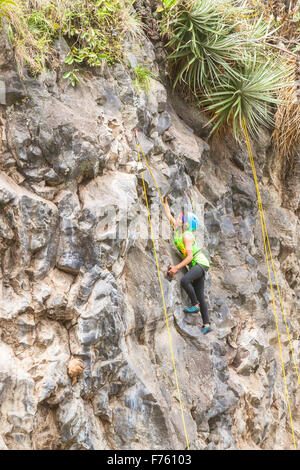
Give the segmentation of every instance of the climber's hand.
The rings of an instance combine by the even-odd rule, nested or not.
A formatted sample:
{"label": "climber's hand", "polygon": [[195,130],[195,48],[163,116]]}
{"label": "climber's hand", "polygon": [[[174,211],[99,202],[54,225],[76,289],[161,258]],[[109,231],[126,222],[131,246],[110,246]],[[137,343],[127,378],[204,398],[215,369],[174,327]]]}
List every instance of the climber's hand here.
{"label": "climber's hand", "polygon": [[169,269],[168,273],[171,275],[175,275],[178,271],[178,268],[175,266],[170,266]]}

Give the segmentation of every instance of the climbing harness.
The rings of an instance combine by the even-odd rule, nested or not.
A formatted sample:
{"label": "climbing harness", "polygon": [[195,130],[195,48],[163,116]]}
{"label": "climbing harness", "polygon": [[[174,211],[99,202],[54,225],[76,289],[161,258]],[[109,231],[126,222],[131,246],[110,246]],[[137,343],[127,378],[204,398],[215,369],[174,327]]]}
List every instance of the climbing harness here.
{"label": "climbing harness", "polygon": [[[171,336],[168,319],[165,301],[160,272],[157,254],[152,226],[151,218],[147,195],[143,172],[141,172],[144,193],[148,216],[149,223],[155,258],[157,271],[160,287],[162,298],[163,306],[168,334],[170,349],[172,360],[177,391],[181,410],[181,414],[185,437],[187,446],[187,450],[190,450],[186,427],[179,385],[177,374],[175,361],[172,344]],[[136,129],[135,130],[135,137],[139,162],[141,162],[141,158],[140,153],[142,153],[144,159],[148,169],[149,170],[157,189],[161,200],[164,205],[166,211],[166,207],[160,192],[153,174],[149,166],[143,151],[138,141]],[[169,219],[173,227],[174,228],[173,222]]]}
{"label": "climbing harness", "polygon": [[295,360],[288,327],[285,315],[281,296],[277,278],[272,254],[269,240],[265,218],[260,193],[257,178],[253,155],[245,119],[244,118],[242,124],[248,152],[257,193],[258,209],[259,207],[261,225],[267,266],[270,285],[274,314],[277,332],[278,341],[280,352],[283,374],[288,407],[289,411],[290,420],[293,439],[295,449],[297,448],[296,445],[294,430],[288,391],[284,364],[279,329],[274,295],[271,276],[268,254],[268,248],[269,250],[273,271],[281,306],[285,324],[288,336],[293,359],[293,360],[297,375],[299,384],[300,384],[299,376],[297,366]]}

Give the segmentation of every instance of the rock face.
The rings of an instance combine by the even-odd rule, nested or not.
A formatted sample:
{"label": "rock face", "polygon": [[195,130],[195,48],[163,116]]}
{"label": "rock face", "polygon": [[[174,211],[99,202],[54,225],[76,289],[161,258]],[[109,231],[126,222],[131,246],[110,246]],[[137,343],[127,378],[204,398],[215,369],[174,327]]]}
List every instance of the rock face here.
{"label": "rock face", "polygon": [[[11,52],[5,47],[0,54],[0,64],[6,64],[3,77],[14,77],[6,106],[1,105],[2,125],[0,188],[0,335],[0,449],[185,449],[186,443],[154,255],[148,229],[141,174],[143,170],[151,210],[177,374],[189,442],[191,449],[291,449],[293,444],[262,239],[255,190],[245,145],[235,143],[230,135],[207,142],[203,125],[208,119],[204,116],[199,121],[196,112],[172,100],[161,83],[153,79],[148,94],[135,89],[129,67],[119,64],[87,79],[82,86],[74,89],[62,82],[60,72],[47,74],[35,80],[25,76],[20,87],[13,61],[7,63],[3,55]],[[169,264],[178,261],[155,186],[144,163],[139,163],[133,133],[135,127],[158,184],[176,212],[185,200],[184,191],[191,191],[197,213],[203,215],[203,231],[198,235],[213,260],[205,285],[214,332],[202,336],[200,316],[184,316],[181,307],[188,301],[180,288],[180,273],[172,281],[165,276]],[[300,287],[299,266],[299,207],[293,211],[282,206],[281,190],[274,186],[272,178],[270,137],[264,133],[253,145],[269,236],[296,363],[300,363],[299,316]],[[299,390],[284,321],[278,307],[278,320],[296,441],[300,445]],[[153,69],[158,70],[151,42],[145,38],[127,52],[131,61],[142,64],[146,56]],[[83,366],[73,383],[67,369],[71,358]]]}

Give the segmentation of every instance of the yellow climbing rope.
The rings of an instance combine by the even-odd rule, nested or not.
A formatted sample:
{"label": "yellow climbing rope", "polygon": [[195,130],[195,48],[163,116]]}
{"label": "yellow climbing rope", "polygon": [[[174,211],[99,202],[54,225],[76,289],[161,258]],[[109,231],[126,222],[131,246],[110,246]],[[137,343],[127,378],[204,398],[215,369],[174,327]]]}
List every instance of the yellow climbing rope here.
{"label": "yellow climbing rope", "polygon": [[[165,203],[160,191],[153,173],[150,167],[142,149],[142,148],[138,142],[136,134],[135,134],[137,146],[137,148],[140,148],[143,158],[148,169],[152,177],[154,183],[158,192],[160,198],[165,210],[166,214],[167,214],[166,204]],[[174,224],[172,220],[167,216],[173,228],[174,231],[175,229]],[[140,155],[139,156],[140,158]],[[140,161],[141,163],[141,160]]]}
{"label": "yellow climbing rope", "polygon": [[299,381],[299,376],[297,367],[295,362],[294,355],[289,333],[288,327],[286,321],[281,297],[276,274],[272,255],[269,240],[260,193],[257,178],[251,145],[248,133],[246,123],[244,118],[243,121],[243,129],[250,161],[255,184],[257,193],[257,198],[260,215],[261,226],[263,238],[265,253],[271,292],[275,320],[277,332],[278,341],[280,352],[285,387],[292,433],[294,445],[295,450],[297,448],[296,444],[291,411],[284,364],[279,329],[274,295],[271,276],[268,254],[267,243],[268,246],[274,274],[279,295],[282,309],[287,330],[291,349],[295,367],[297,372],[298,379]]}
{"label": "yellow climbing rope", "polygon": [[[171,336],[168,319],[165,301],[160,272],[157,254],[152,226],[151,218],[147,195],[143,172],[141,172],[144,193],[148,215],[149,224],[155,257],[156,265],[160,287],[161,292],[164,311],[166,324],[168,333],[170,349],[172,360],[177,391],[181,410],[181,414],[185,437],[188,451],[190,449],[189,444],[186,427],[179,385],[177,374],[175,361],[172,344]],[[161,199],[165,207],[163,199],[159,190],[152,172],[147,162],[143,151],[140,145],[137,140],[136,133],[135,135],[139,162],[141,162],[140,152],[141,152],[149,170],[152,176]],[[169,219],[173,226],[174,226],[171,220]]]}
{"label": "yellow climbing rope", "polygon": [[[257,199],[260,215],[261,227],[263,238],[265,255],[269,279],[276,327],[281,360],[286,394],[294,446],[296,450],[296,443],[292,417],[284,364],[276,308],[269,261],[268,252],[269,251],[272,267],[284,320],[288,337],[293,360],[299,384],[300,386],[300,380],[288,327],[285,314],[274,263],[263,209],[258,183],[254,161],[252,150],[245,119],[244,118],[242,124],[253,175],[257,194]],[[160,274],[154,238],[152,228],[151,219],[144,179],[142,171],[142,178],[145,197],[148,213],[149,222],[154,250],[163,303],[168,331],[171,352],[176,382],[179,398],[184,429],[188,450],[189,447],[185,424],[182,404],[180,394],[172,345],[165,303]],[[167,214],[166,206],[152,171],[135,134],[139,160],[141,163],[140,150],[146,165],[151,175],[161,200]],[[175,231],[174,225],[171,219],[169,219],[174,229]]]}
{"label": "yellow climbing rope", "polygon": [[[266,235],[266,238],[270,255],[271,262],[275,280],[278,293],[279,297],[285,325],[287,333],[291,351],[294,364],[298,380],[300,386],[300,379],[298,370],[295,359],[289,331],[284,310],[283,303],[280,291],[277,277],[274,263],[271,249],[265,220],[264,213],[263,209],[261,204],[263,223]],[[249,144],[250,154],[250,160],[253,172],[254,178],[257,182],[256,172],[255,169],[253,156],[252,154],[250,140],[247,131],[247,129],[244,124],[244,132],[247,136],[247,140]],[[258,195],[259,193],[259,189],[257,184],[257,186]],[[248,148],[248,143],[247,146]]]}

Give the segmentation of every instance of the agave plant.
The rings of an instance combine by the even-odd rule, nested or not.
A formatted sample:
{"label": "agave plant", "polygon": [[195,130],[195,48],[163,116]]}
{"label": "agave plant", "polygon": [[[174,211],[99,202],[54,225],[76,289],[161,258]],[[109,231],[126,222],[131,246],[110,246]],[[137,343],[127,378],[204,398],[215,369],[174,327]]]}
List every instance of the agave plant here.
{"label": "agave plant", "polygon": [[177,7],[177,11],[173,13],[164,30],[172,36],[167,45],[168,49],[170,50],[169,59],[173,64],[173,68],[177,71],[174,82],[174,88],[180,80],[184,81],[196,96],[200,89],[204,89],[207,93],[210,90],[212,83],[219,82],[220,75],[225,71],[231,74],[232,64],[241,58],[241,35],[234,31],[235,25],[225,20],[225,13],[221,13],[216,8],[216,2],[213,0],[198,0],[195,2],[183,2]]}
{"label": "agave plant", "polygon": [[172,9],[178,2],[178,0],[162,0],[163,7],[168,10]]}
{"label": "agave plant", "polygon": [[290,69],[285,67],[281,67],[271,58],[264,60],[260,55],[255,53],[237,67],[233,74],[227,74],[223,79],[223,83],[218,86],[201,102],[213,116],[210,122],[215,122],[211,134],[226,124],[232,126],[235,137],[238,138],[243,128],[243,120],[245,120],[249,132],[253,137],[258,131],[260,126],[271,127],[274,123],[273,115],[274,113],[274,105],[278,103],[277,95],[280,90],[289,84],[288,79],[291,73]]}
{"label": "agave plant", "polygon": [[[174,87],[182,81],[213,116],[211,120],[214,124],[212,133],[226,124],[232,125],[235,136],[241,131],[244,118],[251,134],[256,133],[260,125],[267,126],[273,124],[274,105],[278,102],[276,98],[277,93],[286,83],[290,70],[277,67],[277,61],[270,52],[271,39],[274,33],[262,16],[252,15],[250,10],[244,11],[245,3],[238,7],[236,2],[212,0],[188,0],[177,3],[165,23],[164,31],[170,36],[167,46],[170,50],[169,58],[174,72]],[[270,60],[265,60],[266,55]]]}

